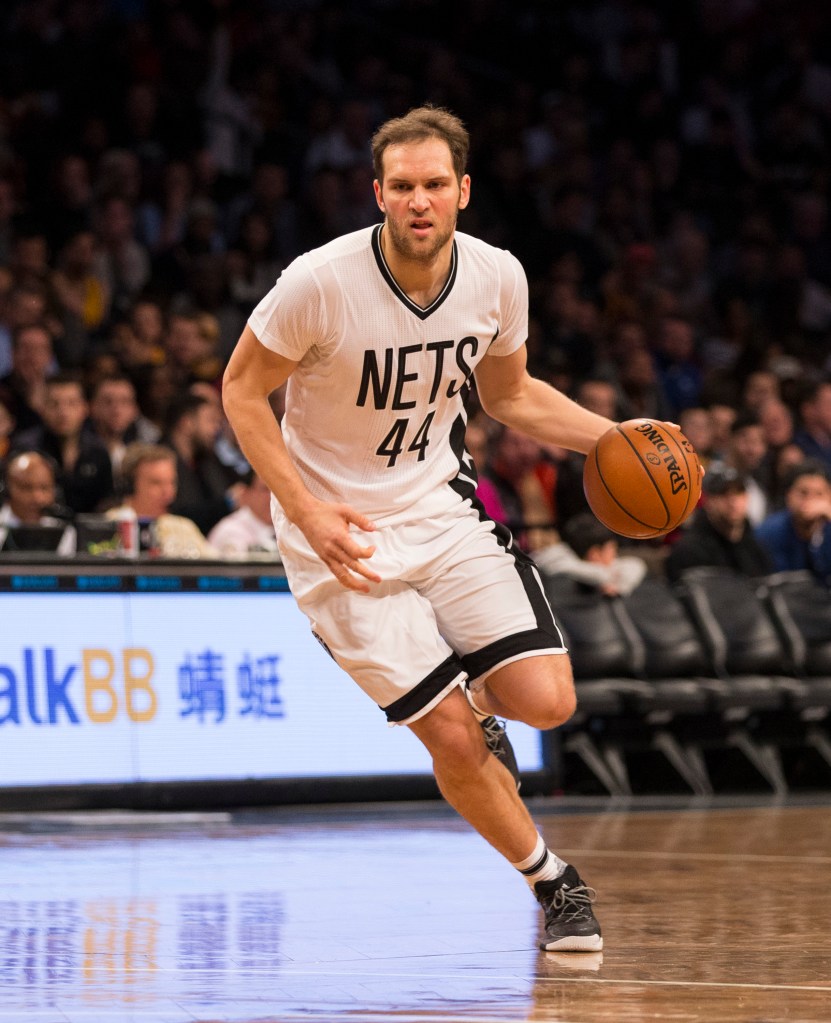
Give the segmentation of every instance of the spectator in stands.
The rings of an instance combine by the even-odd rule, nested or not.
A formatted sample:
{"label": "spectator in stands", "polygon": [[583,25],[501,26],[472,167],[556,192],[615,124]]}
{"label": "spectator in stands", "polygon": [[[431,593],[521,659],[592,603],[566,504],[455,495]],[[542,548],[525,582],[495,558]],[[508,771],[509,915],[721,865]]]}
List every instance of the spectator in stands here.
{"label": "spectator in stands", "polygon": [[176,455],[166,446],[136,443],[129,446],[122,461],[120,483],[125,495],[123,503],[107,512],[109,518],[131,518],[152,523],[159,556],[172,558],[210,558],[216,556],[216,552],[193,521],[183,516],[171,514],[168,510],[177,496]]}
{"label": "spectator in stands", "polygon": [[690,321],[678,315],[669,315],[662,318],[658,332],[656,358],[660,386],[670,406],[672,419],[676,421],[681,411],[699,405],[703,381],[703,375],[697,359],[695,329]]}
{"label": "spectator in stands", "polygon": [[710,403],[707,407],[710,415],[712,427],[712,459],[723,459],[726,455],[729,448],[732,428],[739,412],[733,405],[718,401]]}
{"label": "spectator in stands", "polygon": [[15,419],[17,432],[21,432],[41,424],[46,391],[46,381],[54,369],[55,361],[52,335],[44,325],[35,324],[20,327],[13,333],[12,346],[12,371],[0,380],[0,396]]}
{"label": "spectator in stands", "polygon": [[15,419],[7,405],[0,396],[0,466],[2,466],[6,456],[11,448],[11,439],[15,426]]}
{"label": "spectator in stands", "polygon": [[[558,528],[562,529],[565,524],[572,516],[590,511],[583,488],[583,471],[586,457],[576,452],[566,452],[564,458],[557,463],[557,473],[555,495]],[[615,421],[619,419],[618,400],[618,393],[613,383],[601,377],[590,377],[583,380],[574,388],[572,396],[577,403],[593,412]]]}
{"label": "spectator in stands", "polygon": [[744,477],[748,498],[748,517],[754,526],[761,523],[768,511],[769,497],[760,481],[763,471],[763,465],[767,450],[762,427],[755,413],[744,412],[736,416],[731,427],[729,442],[723,458],[724,462],[738,471]]}
{"label": "spectator in stands", "polygon": [[3,548],[9,527],[24,525],[59,526],[65,528],[57,549],[57,554],[72,554],[75,549],[75,529],[63,518],[56,517],[55,511],[66,511],[56,505],[56,480],[54,463],[48,457],[37,451],[22,451],[10,457],[5,467],[4,478],[3,503],[0,507],[0,548]]}
{"label": "spectator in stands", "polygon": [[664,392],[650,351],[646,347],[634,349],[616,370],[621,392],[621,414],[624,419],[644,417],[661,421],[674,420],[674,411]]}
{"label": "spectator in stands", "polygon": [[756,530],[757,537],[770,554],[776,571],[807,570],[827,586],[831,587],[831,472],[821,460],[811,459],[792,467],[785,486],[785,508],[770,515]]}
{"label": "spectator in stands", "polygon": [[487,474],[491,461],[491,442],[492,430],[497,424],[483,413],[468,420],[465,433],[465,446],[473,461],[478,478],[476,496],[481,502],[487,514],[493,521],[507,524],[507,515],[503,506],[496,486]]}
{"label": "spectator in stands", "polygon": [[647,564],[639,556],[619,555],[619,542],[617,536],[588,511],[571,517],[563,528],[562,540],[539,549],[534,554],[534,559],[539,568],[551,575],[562,574],[587,585],[596,587],[607,596],[625,595],[635,589],[647,574]]}
{"label": "spectator in stands", "polygon": [[781,400],[781,383],[776,374],[770,370],[764,369],[759,369],[748,374],[741,392],[741,406],[759,415],[764,404],[773,400]]}
{"label": "spectator in stands", "polygon": [[221,374],[222,367],[217,358],[218,335],[211,329],[210,318],[196,311],[184,311],[173,314],[170,318],[164,340],[164,348],[171,373],[179,388],[183,389],[196,380],[217,379]]}
{"label": "spectator in stands", "polygon": [[677,581],[686,569],[705,566],[730,568],[747,576],[763,576],[772,570],[772,562],[765,549],[755,537],[748,515],[749,498],[746,477],[738,469],[724,463],[714,463],[706,471],[703,482],[703,501],[694,514],[691,524],[682,532],[679,540],[673,544],[665,562],[666,574],[671,581]]}
{"label": "spectator in stands", "polygon": [[126,355],[122,355],[122,362],[127,369],[148,365],[158,365],[165,360],[164,342],[166,326],[164,313],[161,304],[148,298],[140,298],[131,307],[128,313],[128,320],[134,337],[134,341]]}
{"label": "spectator in stands", "polygon": [[100,380],[93,386],[89,406],[89,431],[102,442],[108,451],[114,474],[117,474],[127,446],[132,442],[157,443],[162,431],[141,414],[137,401],[135,387],[127,376],[109,376]]}
{"label": "spectator in stands", "polygon": [[496,489],[509,526],[517,534],[517,541],[524,550],[532,551],[551,542],[556,513],[555,491],[557,472],[556,467],[536,441],[510,428],[503,428],[495,442],[492,461],[486,472]]}
{"label": "spectator in stands", "polygon": [[151,266],[148,252],[136,239],[134,233],[134,209],[126,199],[118,195],[111,195],[102,199],[95,212],[94,223],[97,245],[94,273],[104,283],[114,309],[125,313],[151,279]]}
{"label": "spectator in stands", "polygon": [[226,515],[237,508],[240,494],[243,486],[238,476],[220,461],[215,451],[215,445],[222,427],[222,413],[218,404],[198,395],[186,394],[172,405],[163,442],[175,452],[178,481],[178,495],[172,504],[172,512],[191,518],[205,535]]}
{"label": "spectator in stands", "polygon": [[794,441],[801,449],[807,458],[814,458],[823,461],[827,467],[831,468],[831,380],[818,381],[807,385],[798,406],[799,420],[799,428],[794,436]]}
{"label": "spectator in stands", "polygon": [[769,452],[778,450],[794,440],[794,420],[792,411],[786,403],[776,396],[763,400],[757,410],[758,417]]}
{"label": "spectator in stands", "polygon": [[96,252],[95,235],[89,230],[81,230],[71,236],[60,250],[56,269],[51,276],[51,284],[59,303],[64,321],[68,329],[72,326],[77,331],[83,332],[85,337],[100,329],[107,318],[109,310],[109,296],[106,284],[95,272]]}
{"label": "spectator in stands", "polygon": [[222,518],[208,534],[208,541],[221,555],[243,557],[247,555],[268,554],[279,560],[276,538],[270,510],[271,494],[265,483],[251,470],[243,482],[244,486],[240,489],[237,510]]}
{"label": "spectator in stands", "polygon": [[706,467],[711,461],[713,457],[713,428],[712,419],[708,410],[702,407],[692,407],[682,411],[677,420],[682,432],[694,447],[702,465]]}
{"label": "spectator in stands", "polygon": [[760,467],[759,479],[768,497],[770,511],[777,507],[781,507],[782,491],[782,474],[785,467],[793,463],[788,454],[787,449],[795,449],[799,454],[798,461],[805,457],[799,448],[794,445],[794,419],[790,407],[779,398],[769,398],[763,401],[757,412],[767,448],[765,456]]}
{"label": "spectator in stands", "polygon": [[57,482],[64,501],[76,513],[85,513],[100,510],[114,496],[112,466],[104,443],[83,430],[89,409],[80,379],[72,374],[58,374],[47,381],[43,409],[43,424],[21,433],[15,439],[15,449],[26,448],[39,450],[54,459],[57,467]]}

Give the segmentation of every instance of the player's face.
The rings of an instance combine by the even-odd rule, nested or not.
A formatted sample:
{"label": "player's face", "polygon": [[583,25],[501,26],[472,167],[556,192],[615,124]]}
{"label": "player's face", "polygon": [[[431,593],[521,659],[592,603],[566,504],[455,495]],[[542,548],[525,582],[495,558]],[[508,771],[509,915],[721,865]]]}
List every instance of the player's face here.
{"label": "player's face", "polygon": [[421,263],[432,263],[451,243],[459,210],[468,205],[470,181],[466,174],[459,182],[456,176],[449,147],[441,139],[428,139],[420,142],[390,146],[383,155],[384,176],[383,183],[376,180],[374,184],[377,203],[386,217],[387,239],[398,256]]}

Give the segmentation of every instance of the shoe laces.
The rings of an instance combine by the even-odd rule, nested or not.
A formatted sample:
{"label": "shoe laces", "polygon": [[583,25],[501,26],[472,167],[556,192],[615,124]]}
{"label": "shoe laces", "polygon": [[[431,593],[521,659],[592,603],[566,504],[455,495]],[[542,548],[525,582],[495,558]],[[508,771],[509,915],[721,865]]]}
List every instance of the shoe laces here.
{"label": "shoe laces", "polygon": [[596,890],[583,884],[572,887],[563,886],[556,890],[550,898],[545,900],[547,910],[554,910],[560,919],[569,920],[587,916],[591,911],[591,906],[596,899]]}
{"label": "shoe laces", "polygon": [[483,730],[486,742],[491,752],[498,757],[504,758],[505,751],[501,744],[501,740],[505,733],[505,727],[504,722],[500,722],[496,717],[491,716],[480,723]]}

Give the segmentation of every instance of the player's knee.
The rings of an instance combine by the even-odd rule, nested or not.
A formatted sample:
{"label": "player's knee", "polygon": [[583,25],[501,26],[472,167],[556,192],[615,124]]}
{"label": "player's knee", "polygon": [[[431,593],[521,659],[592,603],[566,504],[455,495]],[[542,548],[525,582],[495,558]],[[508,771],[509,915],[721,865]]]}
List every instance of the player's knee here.
{"label": "player's knee", "polygon": [[428,747],[433,759],[434,771],[449,780],[456,774],[461,778],[468,776],[471,769],[484,760],[488,752],[477,725],[474,730],[464,723],[452,723],[444,728],[433,738]]}
{"label": "player's knee", "polygon": [[540,730],[548,730],[561,726],[572,717],[576,709],[576,696],[573,683],[569,680],[552,688],[536,705],[526,717],[526,723]]}

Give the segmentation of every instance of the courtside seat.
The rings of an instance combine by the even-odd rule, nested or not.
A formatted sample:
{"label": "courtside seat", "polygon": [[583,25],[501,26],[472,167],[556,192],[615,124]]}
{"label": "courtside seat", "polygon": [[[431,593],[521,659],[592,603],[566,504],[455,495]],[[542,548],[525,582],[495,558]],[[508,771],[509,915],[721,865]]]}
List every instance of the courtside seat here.
{"label": "courtside seat", "polygon": [[777,744],[777,736],[806,694],[807,686],[798,676],[794,659],[772,618],[764,600],[764,584],[725,568],[693,568],[684,573],[676,589],[700,635],[716,676],[725,684],[714,696],[727,724],[731,726],[730,742],[741,750],[777,793],[787,791]]}
{"label": "courtside seat", "polygon": [[763,597],[775,624],[795,666],[795,670],[804,685],[803,691],[793,697],[793,704],[802,727],[798,734],[800,741],[815,750],[826,764],[831,767],[831,654],[831,593],[807,571],[775,573],[764,580]]}
{"label": "courtside seat", "polygon": [[649,679],[645,669],[646,651],[619,598],[606,597],[593,587],[585,586],[567,576],[542,574],[543,582],[568,647],[574,671],[579,710],[565,730],[565,750],[578,754],[611,791],[623,795],[632,791],[627,764],[627,750],[646,747],[661,752],[694,792],[712,792],[697,763],[679,747],[667,725],[679,714],[699,714],[708,710],[709,694],[692,679]]}

